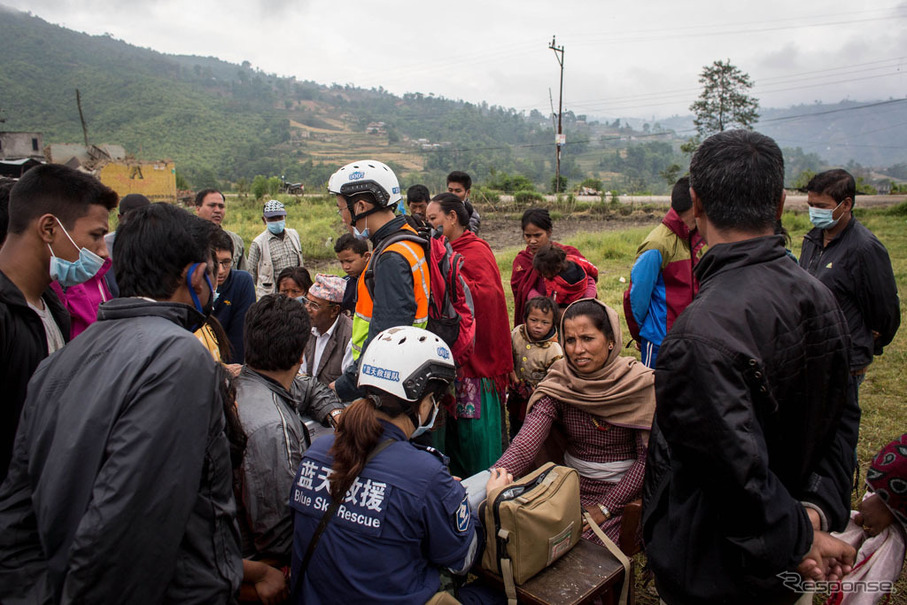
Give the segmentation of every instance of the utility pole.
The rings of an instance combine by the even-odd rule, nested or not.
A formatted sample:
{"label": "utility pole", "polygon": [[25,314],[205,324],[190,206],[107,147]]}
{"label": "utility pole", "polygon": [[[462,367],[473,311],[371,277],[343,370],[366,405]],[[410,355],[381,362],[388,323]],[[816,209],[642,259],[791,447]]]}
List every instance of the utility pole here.
{"label": "utility pole", "polygon": [[560,66],[560,88],[557,125],[556,148],[556,168],[555,191],[556,195],[560,193],[560,170],[561,152],[562,146],[565,142],[565,137],[563,134],[562,123],[563,88],[564,66],[564,48],[562,44],[559,48],[556,44],[555,36],[553,36],[549,48],[553,50]]}
{"label": "utility pole", "polygon": [[84,117],[81,104],[80,92],[79,89],[76,89],[76,95],[77,105],[79,113],[81,124],[83,132],[84,141],[86,148],[89,146],[88,139],[87,130],[87,126]]}

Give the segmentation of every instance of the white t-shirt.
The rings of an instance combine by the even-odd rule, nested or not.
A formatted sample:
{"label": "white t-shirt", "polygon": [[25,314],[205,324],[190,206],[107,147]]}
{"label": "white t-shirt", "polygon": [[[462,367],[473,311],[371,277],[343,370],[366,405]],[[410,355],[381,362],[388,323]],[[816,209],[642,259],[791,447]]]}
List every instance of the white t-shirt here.
{"label": "white t-shirt", "polygon": [[46,303],[42,297],[41,301],[44,308],[40,309],[28,302],[28,306],[37,313],[43,323],[48,347],[48,355],[62,348],[65,344],[65,340],[59,327],[56,323]]}

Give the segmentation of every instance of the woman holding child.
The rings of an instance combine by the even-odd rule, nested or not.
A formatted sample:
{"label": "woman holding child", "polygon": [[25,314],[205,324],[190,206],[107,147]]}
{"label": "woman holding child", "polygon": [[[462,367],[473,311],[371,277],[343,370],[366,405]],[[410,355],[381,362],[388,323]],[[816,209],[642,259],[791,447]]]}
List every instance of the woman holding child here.
{"label": "woman holding child", "polygon": [[487,243],[468,230],[469,214],[462,202],[454,194],[442,193],[435,197],[428,206],[426,217],[433,227],[441,227],[453,250],[464,257],[462,273],[470,289],[475,309],[475,348],[467,362],[458,368],[455,406],[448,410],[449,418],[444,428],[436,433],[436,443],[451,459],[450,469],[456,475],[466,477],[486,469],[500,456],[507,441],[503,414],[505,393],[513,366],[511,351],[506,345],[510,340],[509,322],[501,278],[494,255]]}
{"label": "woman holding child", "polygon": [[[547,208],[530,208],[525,211],[521,220],[521,228],[526,248],[517,255],[513,263],[511,286],[514,297],[514,327],[524,322],[524,308],[527,301],[537,296],[545,296],[547,288],[544,279],[533,266],[534,256],[541,248],[549,244],[565,251],[567,255],[586,261],[585,257],[575,247],[551,241],[553,223]],[[588,275],[585,284],[584,297],[595,298],[597,290],[596,283],[597,276]]]}
{"label": "woman holding child", "polygon": [[[654,372],[632,358],[619,356],[622,342],[618,315],[613,309],[594,299],[584,299],[571,304],[565,311],[561,321],[560,332],[565,358],[555,362],[530,399],[524,424],[503,456],[491,466],[503,468],[517,477],[531,470],[536,457],[547,445],[553,433],[564,431],[566,438],[565,464],[578,470],[580,477],[581,504],[614,542],[619,538],[621,515],[625,505],[641,495],[648,439],[655,410]],[[583,537],[597,540],[589,529]]]}

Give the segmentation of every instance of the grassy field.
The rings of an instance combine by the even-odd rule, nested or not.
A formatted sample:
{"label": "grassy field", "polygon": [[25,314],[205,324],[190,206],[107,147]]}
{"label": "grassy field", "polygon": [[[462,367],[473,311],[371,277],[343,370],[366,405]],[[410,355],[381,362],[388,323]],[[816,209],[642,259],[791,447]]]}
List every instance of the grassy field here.
{"label": "grassy field", "polygon": [[[860,401],[863,414],[858,449],[858,457],[862,478],[873,455],[888,442],[907,430],[907,407],[904,400],[903,373],[907,367],[907,329],[902,329],[882,355],[874,361],[861,388]],[[651,227],[639,227],[624,230],[595,233],[580,233],[562,240],[581,250],[599,269],[599,298],[619,311],[622,317],[621,297],[626,285],[620,279],[629,279],[637,245]],[[282,197],[288,208],[287,225],[299,230],[306,259],[328,260],[335,258],[328,239],[343,233],[332,198],[302,198]],[[855,214],[888,248],[901,297],[901,310],[903,318],[905,305],[904,294],[907,290],[907,203],[887,209],[856,209]],[[260,217],[260,204],[232,199],[228,202],[228,214],[224,226],[240,234],[247,243],[264,229]],[[791,235],[793,252],[798,255],[803,236],[811,228],[806,212],[786,212],[782,221]],[[495,251],[505,288],[509,307],[512,311],[512,300],[509,285],[512,262],[521,247],[510,247]],[[907,605],[907,581],[902,579],[898,584],[898,594],[893,595],[891,603]],[[637,602],[645,604],[658,602],[643,586],[638,586]],[[854,504],[864,490],[862,486],[853,494]],[[340,274],[339,265],[328,265],[328,270]],[[625,354],[639,356],[634,348],[625,349]],[[640,565],[644,563],[644,556],[638,555],[636,560]],[[519,222],[514,220],[514,230],[519,230]],[[822,602],[817,595],[816,603]]]}

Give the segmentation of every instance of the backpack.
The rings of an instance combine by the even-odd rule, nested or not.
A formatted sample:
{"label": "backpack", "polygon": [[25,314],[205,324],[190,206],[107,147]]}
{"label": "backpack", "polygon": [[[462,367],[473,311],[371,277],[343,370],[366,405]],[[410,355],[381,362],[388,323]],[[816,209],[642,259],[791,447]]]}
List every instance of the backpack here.
{"label": "backpack", "polygon": [[463,365],[472,354],[475,340],[475,308],[469,288],[462,274],[463,256],[453,251],[449,241],[437,231],[423,237],[407,230],[401,230],[385,238],[372,253],[372,260],[364,273],[365,285],[373,297],[374,279],[373,265],[377,258],[388,246],[401,241],[412,241],[423,247],[430,271],[430,285],[429,308],[427,329],[437,335],[449,345],[457,365]]}

